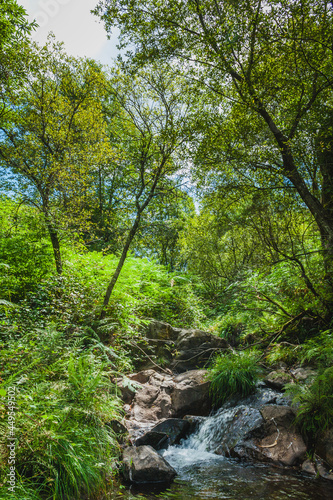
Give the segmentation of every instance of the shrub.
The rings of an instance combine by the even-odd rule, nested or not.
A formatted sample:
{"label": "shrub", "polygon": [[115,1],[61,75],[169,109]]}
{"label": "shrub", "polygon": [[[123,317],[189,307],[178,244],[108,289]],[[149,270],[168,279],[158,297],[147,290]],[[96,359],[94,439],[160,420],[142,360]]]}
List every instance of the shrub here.
{"label": "shrub", "polygon": [[320,333],[320,335],[314,338],[309,340],[302,346],[301,359],[301,363],[310,362],[314,364],[319,367],[327,367],[333,364],[333,330],[328,330]]}
{"label": "shrub", "polygon": [[258,353],[245,351],[231,354],[220,354],[215,358],[213,366],[210,368],[208,377],[211,381],[211,392],[213,399],[216,404],[223,404],[227,399],[236,394],[243,397],[252,393],[255,389],[256,382],[260,371],[258,364]]}
{"label": "shrub", "polygon": [[[38,498],[39,493],[44,498],[80,498],[86,495],[92,497],[104,490],[115,469],[118,456],[118,443],[114,434],[107,424],[111,419],[120,417],[120,404],[110,381],[110,363],[106,362],[108,356],[103,356],[103,345],[98,345],[89,338],[68,337],[62,332],[50,326],[47,330],[33,331],[20,338],[15,337],[1,342],[2,394],[10,387],[17,387],[17,403],[15,427],[16,445],[16,468],[18,479],[17,498],[24,498],[22,492],[25,488],[32,491],[26,498]],[[0,453],[3,460],[0,467],[5,477],[8,452],[6,445],[9,430],[6,420],[6,407],[2,403],[1,410],[3,418],[0,422],[1,433],[4,439],[1,445]],[[5,498],[7,486],[5,483],[0,490],[0,497]]]}
{"label": "shrub", "polygon": [[0,264],[0,298],[16,301],[25,297],[26,293],[34,288],[35,284],[51,273],[54,267],[53,260],[52,248],[41,216],[36,209],[22,205],[19,210],[17,206],[12,200],[0,198]]}
{"label": "shrub", "polygon": [[309,439],[311,444],[318,435],[320,433],[333,425],[333,366],[326,369],[316,377],[311,385],[288,384],[287,388],[287,392],[293,396],[293,403],[297,408],[296,422],[300,427],[302,431]]}

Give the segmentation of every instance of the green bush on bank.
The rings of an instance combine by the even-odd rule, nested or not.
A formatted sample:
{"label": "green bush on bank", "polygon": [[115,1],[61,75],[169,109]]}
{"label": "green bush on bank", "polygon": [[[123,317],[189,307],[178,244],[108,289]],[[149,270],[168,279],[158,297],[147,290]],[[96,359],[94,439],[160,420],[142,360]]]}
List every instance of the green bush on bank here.
{"label": "green bush on bank", "polygon": [[[16,459],[17,488],[15,495],[9,495],[8,484],[1,483],[0,492],[1,498],[63,498],[80,498],[82,494],[93,498],[105,490],[115,471],[119,450],[116,437],[107,423],[121,417],[120,404],[114,387],[110,380],[111,364],[102,344],[97,345],[94,339],[74,335],[70,337],[52,326],[44,330],[31,331],[23,336],[13,336],[1,339],[1,395],[11,387],[15,387],[17,396],[15,414]],[[9,433],[6,411],[6,395],[1,400],[0,432],[2,436],[1,447],[1,476],[5,477],[8,470],[8,450],[6,446]],[[22,497],[22,492],[31,488],[31,495]]]}

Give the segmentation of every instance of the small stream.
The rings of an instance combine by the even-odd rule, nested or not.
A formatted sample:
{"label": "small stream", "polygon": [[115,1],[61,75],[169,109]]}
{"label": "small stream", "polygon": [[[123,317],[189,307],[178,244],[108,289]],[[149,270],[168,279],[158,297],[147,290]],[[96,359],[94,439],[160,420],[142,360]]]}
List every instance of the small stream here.
{"label": "small stream", "polygon": [[135,487],[112,494],[108,498],[115,500],[122,498],[133,499],[145,498],[151,500],[159,499],[194,500],[236,499],[241,500],[283,500],[287,499],[320,500],[333,500],[333,482],[308,475],[295,468],[285,468],[259,463],[242,462],[213,452],[220,452],[219,443],[227,441],[230,436],[228,424],[236,412],[240,412],[246,407],[249,414],[249,418],[253,418],[257,408],[265,404],[271,403],[285,405],[286,401],[274,391],[267,389],[258,389],[256,394],[235,404],[227,404],[212,416],[205,418],[196,431],[178,445],[172,446],[159,452],[178,473],[175,481],[167,490],[161,491],[150,486],[145,489]]}

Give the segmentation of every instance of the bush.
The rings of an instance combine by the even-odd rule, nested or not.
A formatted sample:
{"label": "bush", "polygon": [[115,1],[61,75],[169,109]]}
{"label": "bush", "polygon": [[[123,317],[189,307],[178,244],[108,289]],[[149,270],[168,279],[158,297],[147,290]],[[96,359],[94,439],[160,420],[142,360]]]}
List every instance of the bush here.
{"label": "bush", "polygon": [[249,395],[254,391],[260,370],[258,363],[258,352],[243,352],[228,354],[221,354],[216,357],[213,365],[209,370],[208,376],[211,381],[211,393],[215,404],[221,405],[229,398],[234,395],[238,395],[243,397]]}
{"label": "bush", "polygon": [[53,260],[52,248],[41,216],[36,209],[22,205],[19,210],[17,206],[13,201],[4,198],[0,198],[0,264],[0,298],[16,301],[25,297],[27,292],[32,290],[36,284],[52,272],[54,267]]}
{"label": "bush", "polygon": [[[90,337],[80,338],[74,335],[70,339],[62,332],[50,326],[47,330],[33,331],[20,338],[1,340],[1,372],[4,380],[1,386],[2,396],[9,387],[17,387],[17,404],[15,426],[16,448],[16,468],[18,480],[18,487],[15,498],[26,498],[21,494],[23,490],[32,490],[27,498],[77,498],[87,495],[91,498],[105,490],[108,482],[114,473],[118,456],[118,445],[116,437],[107,424],[110,420],[120,417],[120,404],[110,381],[110,363],[102,345],[98,345]],[[6,445],[9,429],[4,417],[0,422],[1,433],[4,439],[1,445],[1,471],[5,477],[8,452]],[[4,484],[0,489],[0,498],[6,498],[8,485]],[[5,418],[6,406],[1,404],[1,413]]]}
{"label": "bush", "polygon": [[333,366],[326,369],[316,377],[311,385],[288,384],[287,388],[287,392],[293,396],[293,403],[297,408],[296,422],[300,427],[302,431],[309,439],[311,444],[320,433],[333,426]]}

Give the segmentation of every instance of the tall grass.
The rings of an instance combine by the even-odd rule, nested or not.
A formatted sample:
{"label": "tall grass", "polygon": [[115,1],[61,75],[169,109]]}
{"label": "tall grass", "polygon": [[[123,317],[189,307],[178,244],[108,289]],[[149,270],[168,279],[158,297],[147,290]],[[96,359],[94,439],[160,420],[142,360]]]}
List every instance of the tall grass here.
{"label": "tall grass", "polygon": [[[110,368],[102,355],[102,346],[98,346],[88,338],[81,338],[74,335],[70,338],[55,328],[51,327],[45,330],[32,331],[21,337],[12,337],[1,342],[2,386],[2,393],[14,385],[17,389],[17,403],[15,427],[17,488],[15,495],[8,498],[39,498],[65,499],[86,497],[93,498],[105,490],[115,471],[119,449],[116,437],[107,423],[114,418],[121,418],[120,404],[110,381]],[[6,446],[9,430],[6,419],[6,398],[3,398],[1,408],[2,418],[0,422],[1,440],[1,473],[5,477],[8,469],[7,464],[8,450]],[[0,486],[0,498],[7,498],[9,494],[6,483]]]}
{"label": "tall grass", "polygon": [[254,352],[237,352],[228,354],[221,354],[216,357],[212,366],[209,370],[209,378],[211,381],[211,394],[216,405],[222,405],[230,396],[238,395],[243,397],[249,395],[254,391],[260,370],[258,363],[258,354]]}

